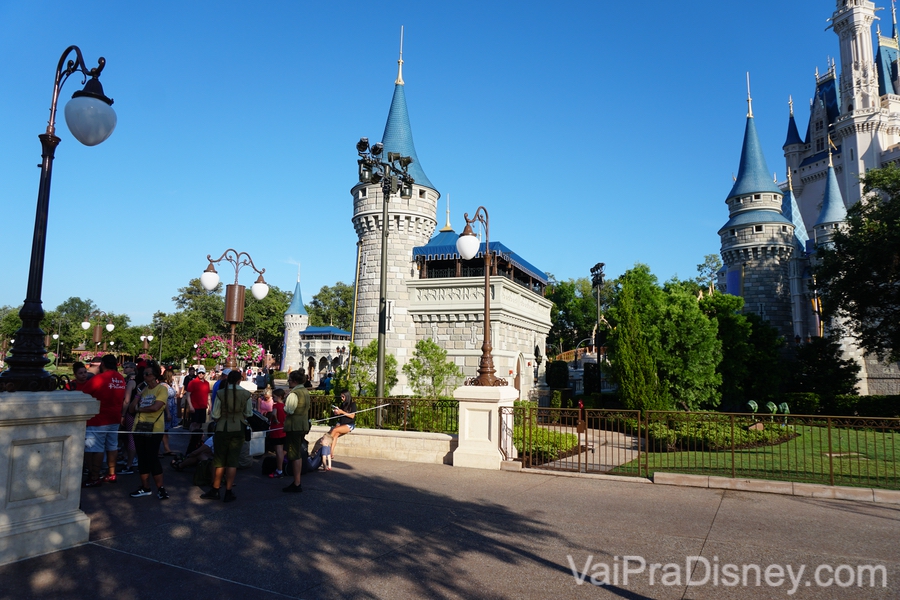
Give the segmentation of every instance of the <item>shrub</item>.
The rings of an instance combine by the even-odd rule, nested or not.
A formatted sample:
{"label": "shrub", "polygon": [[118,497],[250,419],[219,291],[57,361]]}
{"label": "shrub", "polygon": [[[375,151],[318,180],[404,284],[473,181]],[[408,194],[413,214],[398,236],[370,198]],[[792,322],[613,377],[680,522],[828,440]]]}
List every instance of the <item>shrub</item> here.
{"label": "shrub", "polygon": [[783,394],[782,401],[787,403],[792,414],[803,415],[815,415],[820,413],[820,399],[817,393],[809,392],[795,392]]}
{"label": "shrub", "polygon": [[844,416],[887,417],[895,417],[900,415],[900,396],[894,395],[871,395],[867,396],[845,395],[838,395],[825,401],[820,412],[825,415]]}
{"label": "shrub", "polygon": [[552,389],[559,389],[568,388],[569,384],[569,375],[568,364],[564,361],[552,361],[547,365],[546,378],[547,385]]}
{"label": "shrub", "polygon": [[556,460],[568,452],[578,447],[578,435],[546,428],[536,425],[532,425],[528,428],[516,426],[513,431],[513,443],[520,455],[525,457],[525,438],[527,434],[531,450],[530,459],[533,464],[537,464]]}
{"label": "shrub", "polygon": [[733,428],[730,418],[725,420],[683,421],[668,423],[656,422],[650,423],[647,429],[651,451],[726,451],[732,448],[743,449],[761,446],[776,445],[797,437],[796,432],[791,428],[784,427],[778,422],[766,422],[762,430],[747,429],[756,420],[749,418],[737,419]]}

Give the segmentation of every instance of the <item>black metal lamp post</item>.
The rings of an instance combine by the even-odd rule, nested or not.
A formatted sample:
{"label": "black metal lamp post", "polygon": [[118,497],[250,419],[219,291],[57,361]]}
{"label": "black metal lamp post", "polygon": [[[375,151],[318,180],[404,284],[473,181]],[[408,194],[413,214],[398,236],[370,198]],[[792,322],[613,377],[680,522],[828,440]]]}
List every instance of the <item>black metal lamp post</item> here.
{"label": "black metal lamp post", "polygon": [[[359,157],[359,182],[369,184],[381,183],[383,199],[379,305],[378,348],[376,375],[376,397],[384,398],[384,376],[387,311],[386,293],[387,285],[388,204],[391,195],[399,193],[401,198],[409,200],[412,196],[412,187],[415,181],[408,173],[408,168],[413,162],[413,158],[389,151],[385,161],[381,157],[384,152],[383,144],[379,142],[370,147],[368,138],[360,138],[356,146]],[[376,415],[380,425],[381,410]]]}
{"label": "black metal lamp post", "polygon": [[[85,145],[94,146],[108,138],[115,128],[116,116],[111,107],[113,100],[105,96],[98,78],[105,65],[105,58],[99,58],[97,67],[88,70],[78,46],[69,46],[62,54],[56,71],[48,124],[45,133],[39,135],[42,147],[41,171],[26,298],[19,314],[23,324],[16,334],[16,341],[7,360],[9,368],[0,375],[0,381],[5,389],[31,391],[54,390],[59,380],[42,368],[49,362],[43,342],[44,333],[39,325],[44,315],[41,297],[52,169],[55,150],[61,140],[55,134],[55,122],[58,97],[61,88],[70,75],[79,71],[83,76],[84,88],[74,93],[64,110],[67,125],[75,138]],[[76,59],[66,61],[74,51]]]}
{"label": "black metal lamp post", "polygon": [[146,333],[148,334],[141,335],[140,338],[142,342],[142,348],[145,354],[149,354],[150,343],[154,338],[153,334]]}
{"label": "black metal lamp post", "polygon": [[339,363],[338,367],[343,365],[343,355],[347,352],[347,348],[344,346],[338,346],[340,347],[336,347],[335,351],[339,356]]}
{"label": "black metal lamp post", "polygon": [[226,285],[225,308],[225,321],[231,325],[231,348],[226,365],[229,369],[236,367],[235,352],[235,325],[244,321],[245,286],[238,284],[238,278],[240,269],[245,266],[250,266],[259,276],[251,288],[252,295],[258,300],[262,300],[267,296],[269,289],[263,277],[265,269],[260,270],[256,268],[249,254],[228,248],[218,259],[214,260],[208,255],[209,266],[201,276],[201,283],[207,291],[213,291],[219,283],[219,277],[213,265],[225,260],[235,266],[235,279],[233,284]]}
{"label": "black metal lamp post", "polygon": [[475,257],[479,249],[480,244],[472,229],[471,224],[477,221],[483,224],[485,229],[484,264],[485,277],[483,338],[482,351],[477,377],[467,379],[464,385],[487,386],[507,386],[506,380],[495,376],[495,370],[492,355],[490,312],[490,286],[491,252],[489,244],[489,216],[484,206],[479,206],[473,218],[469,220],[468,213],[464,214],[466,224],[456,243],[457,250],[463,259],[469,260]]}

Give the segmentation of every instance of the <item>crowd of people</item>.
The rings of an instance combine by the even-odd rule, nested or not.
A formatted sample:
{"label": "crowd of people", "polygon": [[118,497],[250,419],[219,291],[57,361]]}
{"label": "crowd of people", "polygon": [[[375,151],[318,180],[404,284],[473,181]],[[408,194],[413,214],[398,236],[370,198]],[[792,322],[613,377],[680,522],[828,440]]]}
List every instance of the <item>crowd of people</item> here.
{"label": "crowd of people", "polygon": [[[100,411],[86,423],[84,487],[94,487],[117,482],[119,477],[138,473],[141,485],[129,495],[134,499],[152,495],[154,487],[159,500],[168,500],[161,458],[172,456],[171,467],[179,472],[191,466],[210,469],[210,487],[199,498],[229,502],[236,500],[233,488],[237,471],[243,459],[249,456],[249,419],[262,418],[268,422],[266,452],[272,453],[275,467],[268,477],[280,478],[290,474],[292,481],[281,489],[287,493],[302,493],[301,474],[311,469],[331,470],[333,452],[339,438],[353,431],[357,407],[347,392],[342,393],[340,406],[332,407],[336,425],[316,442],[311,452],[306,452],[306,438],[310,430],[310,383],[302,369],[289,373],[288,390],[275,388],[268,372],[224,368],[209,375],[205,366],[191,367],[186,374],[180,375],[152,361],[125,362],[120,373],[116,357],[108,354],[86,363],[73,363],[73,377],[66,389],[90,394],[100,402]],[[190,435],[184,454],[173,451],[173,435]]]}

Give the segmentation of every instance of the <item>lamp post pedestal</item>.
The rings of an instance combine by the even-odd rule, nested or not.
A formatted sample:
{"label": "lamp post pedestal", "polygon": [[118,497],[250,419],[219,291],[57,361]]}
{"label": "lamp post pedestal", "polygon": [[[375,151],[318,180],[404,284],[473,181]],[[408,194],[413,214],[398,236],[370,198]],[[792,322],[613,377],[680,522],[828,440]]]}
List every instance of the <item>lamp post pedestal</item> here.
{"label": "lamp post pedestal", "polygon": [[0,504],[3,508],[4,519],[0,523],[0,565],[86,543],[89,539],[90,518],[80,509],[81,485],[86,421],[98,413],[100,404],[97,400],[81,392],[54,391],[50,392],[16,392],[4,394],[0,403]]}
{"label": "lamp post pedestal", "polygon": [[[453,453],[453,466],[494,470],[500,470],[503,457],[500,444],[512,442],[512,414],[501,415],[500,407],[512,407],[515,400],[519,398],[518,390],[509,386],[468,386],[458,387],[454,392],[454,396],[459,402],[459,423],[458,446]],[[507,456],[515,457],[515,449],[511,446],[503,448]]]}

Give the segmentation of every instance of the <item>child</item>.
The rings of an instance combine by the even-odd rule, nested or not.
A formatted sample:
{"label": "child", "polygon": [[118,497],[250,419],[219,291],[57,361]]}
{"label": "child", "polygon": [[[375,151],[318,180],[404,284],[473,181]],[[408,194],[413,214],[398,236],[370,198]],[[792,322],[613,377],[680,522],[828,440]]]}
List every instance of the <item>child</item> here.
{"label": "child", "polygon": [[283,429],[286,418],[286,414],[284,404],[286,394],[284,389],[275,389],[272,393],[274,403],[271,411],[268,415],[270,423],[270,428],[266,440],[267,446],[267,451],[274,451],[276,455],[276,461],[277,469],[268,476],[271,478],[279,478],[283,477],[283,473],[282,469],[285,455],[284,446],[286,435]]}
{"label": "child", "polygon": [[331,447],[334,439],[330,433],[325,433],[314,445],[312,450],[309,454],[308,462],[312,470],[316,470],[321,466],[325,471],[331,471]]}

